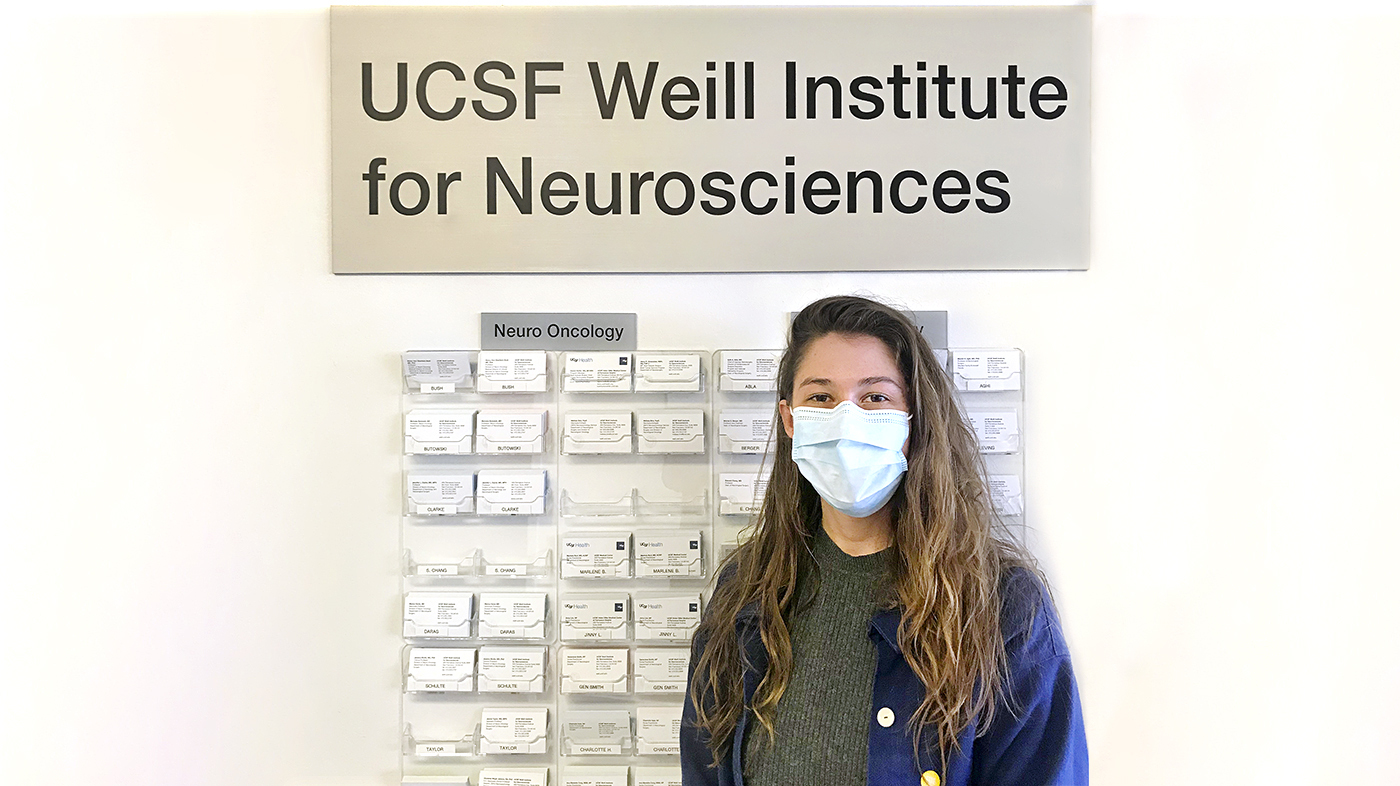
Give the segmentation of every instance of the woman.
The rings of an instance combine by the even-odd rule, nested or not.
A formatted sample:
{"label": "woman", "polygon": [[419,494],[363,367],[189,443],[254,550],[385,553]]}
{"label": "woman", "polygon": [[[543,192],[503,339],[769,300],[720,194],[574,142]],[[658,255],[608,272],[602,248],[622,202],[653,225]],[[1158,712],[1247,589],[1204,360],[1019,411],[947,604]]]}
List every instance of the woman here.
{"label": "woman", "polygon": [[950,382],[912,321],[888,306],[859,297],[832,297],[808,305],[794,320],[779,371],[779,418],[770,482],[751,537],[721,567],[715,591],[695,640],[681,739],[684,783],[760,786],[941,786],[1087,783],[1087,753],[1075,681],[1053,606],[1030,556],[1012,539],[996,533],[974,436],[962,418]]}

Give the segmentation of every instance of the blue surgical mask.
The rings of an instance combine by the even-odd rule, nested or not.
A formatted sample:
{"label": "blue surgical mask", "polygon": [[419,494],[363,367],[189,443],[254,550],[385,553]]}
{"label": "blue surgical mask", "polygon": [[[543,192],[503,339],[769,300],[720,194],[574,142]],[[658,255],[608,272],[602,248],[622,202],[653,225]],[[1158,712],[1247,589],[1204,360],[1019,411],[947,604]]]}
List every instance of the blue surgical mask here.
{"label": "blue surgical mask", "polygon": [[834,508],[853,517],[863,518],[873,514],[886,504],[894,494],[907,468],[907,461],[902,450],[909,433],[908,413],[892,409],[866,410],[849,401],[844,401],[834,408],[797,407],[792,410],[794,425],[792,456],[800,471],[822,498]]}

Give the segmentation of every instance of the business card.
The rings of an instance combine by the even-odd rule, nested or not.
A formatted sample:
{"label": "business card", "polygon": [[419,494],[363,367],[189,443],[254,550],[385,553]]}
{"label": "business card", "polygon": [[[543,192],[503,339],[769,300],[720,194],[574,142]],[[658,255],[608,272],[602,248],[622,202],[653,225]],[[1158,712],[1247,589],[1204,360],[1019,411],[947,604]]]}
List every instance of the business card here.
{"label": "business card", "polygon": [[499,411],[484,411],[477,412],[475,452],[479,454],[498,454],[502,453],[535,454],[544,452],[544,439],[547,423],[547,410]]}
{"label": "business card", "polygon": [[481,351],[477,357],[478,365],[477,387],[481,393],[533,393],[546,391],[548,379],[546,353],[542,351],[493,351]]}
{"label": "business card", "polygon": [[474,509],[474,475],[468,471],[436,471],[432,472],[407,472],[407,492],[409,513],[419,516],[451,516],[471,513]]}
{"label": "business card", "polygon": [[703,410],[697,409],[679,410],[637,411],[637,445],[639,453],[705,453]]}
{"label": "business card", "polygon": [[629,768],[623,764],[616,766],[573,766],[564,768],[561,777],[562,786],[629,786]]}
{"label": "business card", "polygon": [[980,452],[984,454],[1005,454],[1018,452],[1020,448],[1020,436],[1017,411],[1013,409],[1003,410],[968,410],[967,416],[977,438]]}
{"label": "business card", "polygon": [[402,370],[410,391],[428,394],[453,393],[472,390],[472,351],[409,351],[402,354]]}
{"label": "business card", "polygon": [[1023,514],[1023,508],[1020,478],[1015,475],[988,475],[987,480],[992,506],[995,512],[1004,516],[1018,516]]}
{"label": "business card", "polygon": [[634,357],[634,392],[692,392],[701,390],[701,358],[699,353],[636,353]]}
{"label": "business card", "polygon": [[959,349],[950,351],[950,363],[955,386],[959,391],[980,392],[1021,390],[1021,352],[1014,349]]}
{"label": "business card", "polygon": [[679,703],[674,705],[640,706],[636,710],[637,723],[638,755],[679,755],[679,735],[681,723],[682,707]]}
{"label": "business card", "polygon": [[409,650],[405,689],[410,692],[472,692],[476,663],[476,650],[472,648],[446,648],[414,647]]}
{"label": "business card", "polygon": [[499,754],[542,754],[547,752],[547,737],[548,709],[540,707],[514,707],[510,708],[483,708],[481,716],[480,754],[484,755]]}
{"label": "business card", "polygon": [[729,516],[748,516],[759,513],[768,482],[767,474],[747,473],[720,473],[719,478],[719,514]]}
{"label": "business card", "polygon": [[646,597],[638,596],[635,600],[635,638],[640,641],[685,641],[690,639],[701,618],[700,600],[697,594],[676,596]]}
{"label": "business card", "polygon": [[635,559],[635,576],[639,578],[662,577],[699,577],[704,575],[703,566],[701,533],[697,530],[685,530],[677,532],[639,532],[636,536]]}
{"label": "business card", "polygon": [[563,388],[564,392],[629,392],[632,388],[632,359],[630,353],[607,352],[571,352],[564,355]]}
{"label": "business card", "polygon": [[452,407],[420,408],[409,411],[404,418],[405,452],[409,454],[432,455],[458,455],[471,453],[475,409]]}
{"label": "business card", "polygon": [[481,515],[541,515],[544,511],[546,482],[546,470],[481,469],[476,476],[476,501],[477,513]]}
{"label": "business card", "polygon": [[720,453],[751,455],[762,455],[766,451],[772,432],[774,414],[772,410],[739,410],[727,409],[719,412],[718,437],[718,449]]}
{"label": "business card", "polygon": [[633,786],[682,786],[681,768],[677,766],[638,766],[633,769]]}
{"label": "business card", "polygon": [[549,769],[545,767],[523,768],[504,768],[493,767],[482,769],[478,775],[477,786],[548,786]]}
{"label": "business card", "polygon": [[566,454],[605,454],[633,452],[632,426],[633,416],[631,411],[587,412],[571,411],[565,414],[561,446],[561,451]]}
{"label": "business card", "polygon": [[563,723],[564,753],[571,756],[598,755],[623,755],[631,749],[631,717],[628,711],[623,709],[585,710],[565,712]]}
{"label": "business card", "polygon": [[478,671],[477,688],[479,693],[495,692],[514,693],[543,693],[544,687],[546,648],[542,646],[532,647],[502,647],[482,646],[478,653]]}
{"label": "business card", "polygon": [[561,557],[561,579],[584,578],[605,579],[626,578],[630,576],[631,534],[627,532],[582,533],[574,532],[566,535],[562,542]]}
{"label": "business card", "polygon": [[479,610],[478,635],[483,638],[545,638],[547,594],[543,593],[520,593],[483,591],[480,595]]}
{"label": "business card", "polygon": [[625,648],[565,648],[560,649],[561,693],[626,693],[628,689],[627,679],[628,675],[629,650]]}
{"label": "business card", "polygon": [[719,354],[720,389],[724,391],[745,392],[776,392],[781,350],[721,350]]}
{"label": "business card", "polygon": [[575,641],[603,641],[624,640],[628,638],[627,624],[630,602],[628,594],[621,593],[616,595],[598,596],[565,595],[560,600],[560,615],[561,639]]}
{"label": "business card", "polygon": [[689,664],[689,648],[679,647],[638,647],[634,652],[634,692],[639,693],[681,693],[686,690]]}
{"label": "business card", "polygon": [[470,592],[419,592],[406,592],[404,604],[404,629],[403,634],[405,638],[469,638],[471,634],[471,623],[474,595]]}

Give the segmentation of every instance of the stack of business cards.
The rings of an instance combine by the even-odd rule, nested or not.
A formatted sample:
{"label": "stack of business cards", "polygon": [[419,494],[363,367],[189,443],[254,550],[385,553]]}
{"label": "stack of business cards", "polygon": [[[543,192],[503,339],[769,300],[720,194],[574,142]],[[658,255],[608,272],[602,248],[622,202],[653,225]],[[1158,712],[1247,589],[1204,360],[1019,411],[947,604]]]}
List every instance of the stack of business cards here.
{"label": "stack of business cards", "polygon": [[405,597],[403,634],[405,638],[469,638],[471,634],[471,623],[474,597],[472,592],[407,592]]}
{"label": "stack of business cards", "polygon": [[561,578],[619,579],[629,577],[631,566],[631,534],[627,532],[576,532],[568,534],[564,539],[560,562]]}
{"label": "stack of business cards", "polygon": [[662,597],[637,597],[635,604],[635,638],[640,641],[689,641],[701,619],[700,600],[698,594]]}
{"label": "stack of business cards", "polygon": [[532,647],[500,647],[484,646],[479,649],[477,686],[478,692],[527,693],[543,693],[545,689],[545,670],[546,648],[542,646]]}
{"label": "stack of business cards", "polygon": [[486,708],[481,711],[480,751],[481,755],[504,754],[541,754],[547,752],[547,731],[548,709],[540,707],[513,707],[509,708]]}
{"label": "stack of business cards", "polygon": [[639,532],[636,537],[635,574],[637,578],[667,577],[680,578],[702,577],[704,572],[701,534],[699,530],[687,530],[676,532]]}
{"label": "stack of business cards", "polygon": [[404,420],[405,452],[409,454],[423,454],[456,455],[472,453],[473,425],[475,410],[457,407],[417,408],[407,413]]}
{"label": "stack of business cards", "polygon": [[570,411],[564,415],[561,444],[561,451],[566,454],[608,454],[633,452],[633,415],[631,411],[614,411],[598,412]]}
{"label": "stack of business cards", "polygon": [[478,628],[478,635],[482,638],[516,638],[545,639],[546,627],[547,595],[542,593],[483,592],[480,597]]}
{"label": "stack of business cards", "polygon": [[566,595],[561,598],[559,615],[561,639],[574,641],[615,641],[628,639],[627,623],[629,614],[630,598],[626,593],[602,596],[588,596]]}
{"label": "stack of business cards", "polygon": [[639,392],[694,392],[702,390],[700,353],[637,353],[634,359],[634,391]]}
{"label": "stack of business cards", "polygon": [[455,693],[472,691],[476,662],[476,649],[467,648],[412,647],[408,654],[408,670],[405,687],[408,692],[444,692]]}
{"label": "stack of business cards", "polygon": [[479,454],[519,454],[542,453],[544,449],[544,437],[547,427],[547,412],[543,410],[526,410],[522,411],[481,411],[476,415],[475,442],[475,452]]}
{"label": "stack of business cards", "polygon": [[629,651],[625,648],[562,648],[560,652],[561,693],[626,693],[628,689],[628,675]]}
{"label": "stack of business cards", "polygon": [[479,391],[485,393],[526,393],[543,392],[547,390],[546,352],[541,351],[481,351],[478,356],[478,369],[477,386]]}
{"label": "stack of business cards", "polygon": [[564,392],[630,392],[632,388],[632,370],[630,353],[607,352],[569,352],[564,355],[563,386]]}

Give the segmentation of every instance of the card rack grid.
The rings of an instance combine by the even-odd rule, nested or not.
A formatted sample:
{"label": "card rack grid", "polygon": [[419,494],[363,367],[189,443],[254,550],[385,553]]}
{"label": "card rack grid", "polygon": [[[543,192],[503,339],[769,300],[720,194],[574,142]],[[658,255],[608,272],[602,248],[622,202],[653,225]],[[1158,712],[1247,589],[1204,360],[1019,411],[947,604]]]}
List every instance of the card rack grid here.
{"label": "card rack grid", "polygon": [[[778,350],[582,352],[453,350],[404,352],[402,564],[403,637],[402,784],[471,784],[475,786],[679,786],[678,727],[692,630],[702,611],[714,567],[737,546],[765,491],[767,445],[774,427]],[[939,354],[979,440],[995,512],[1016,535],[1024,528],[1022,353],[1014,349],[952,349]]]}

